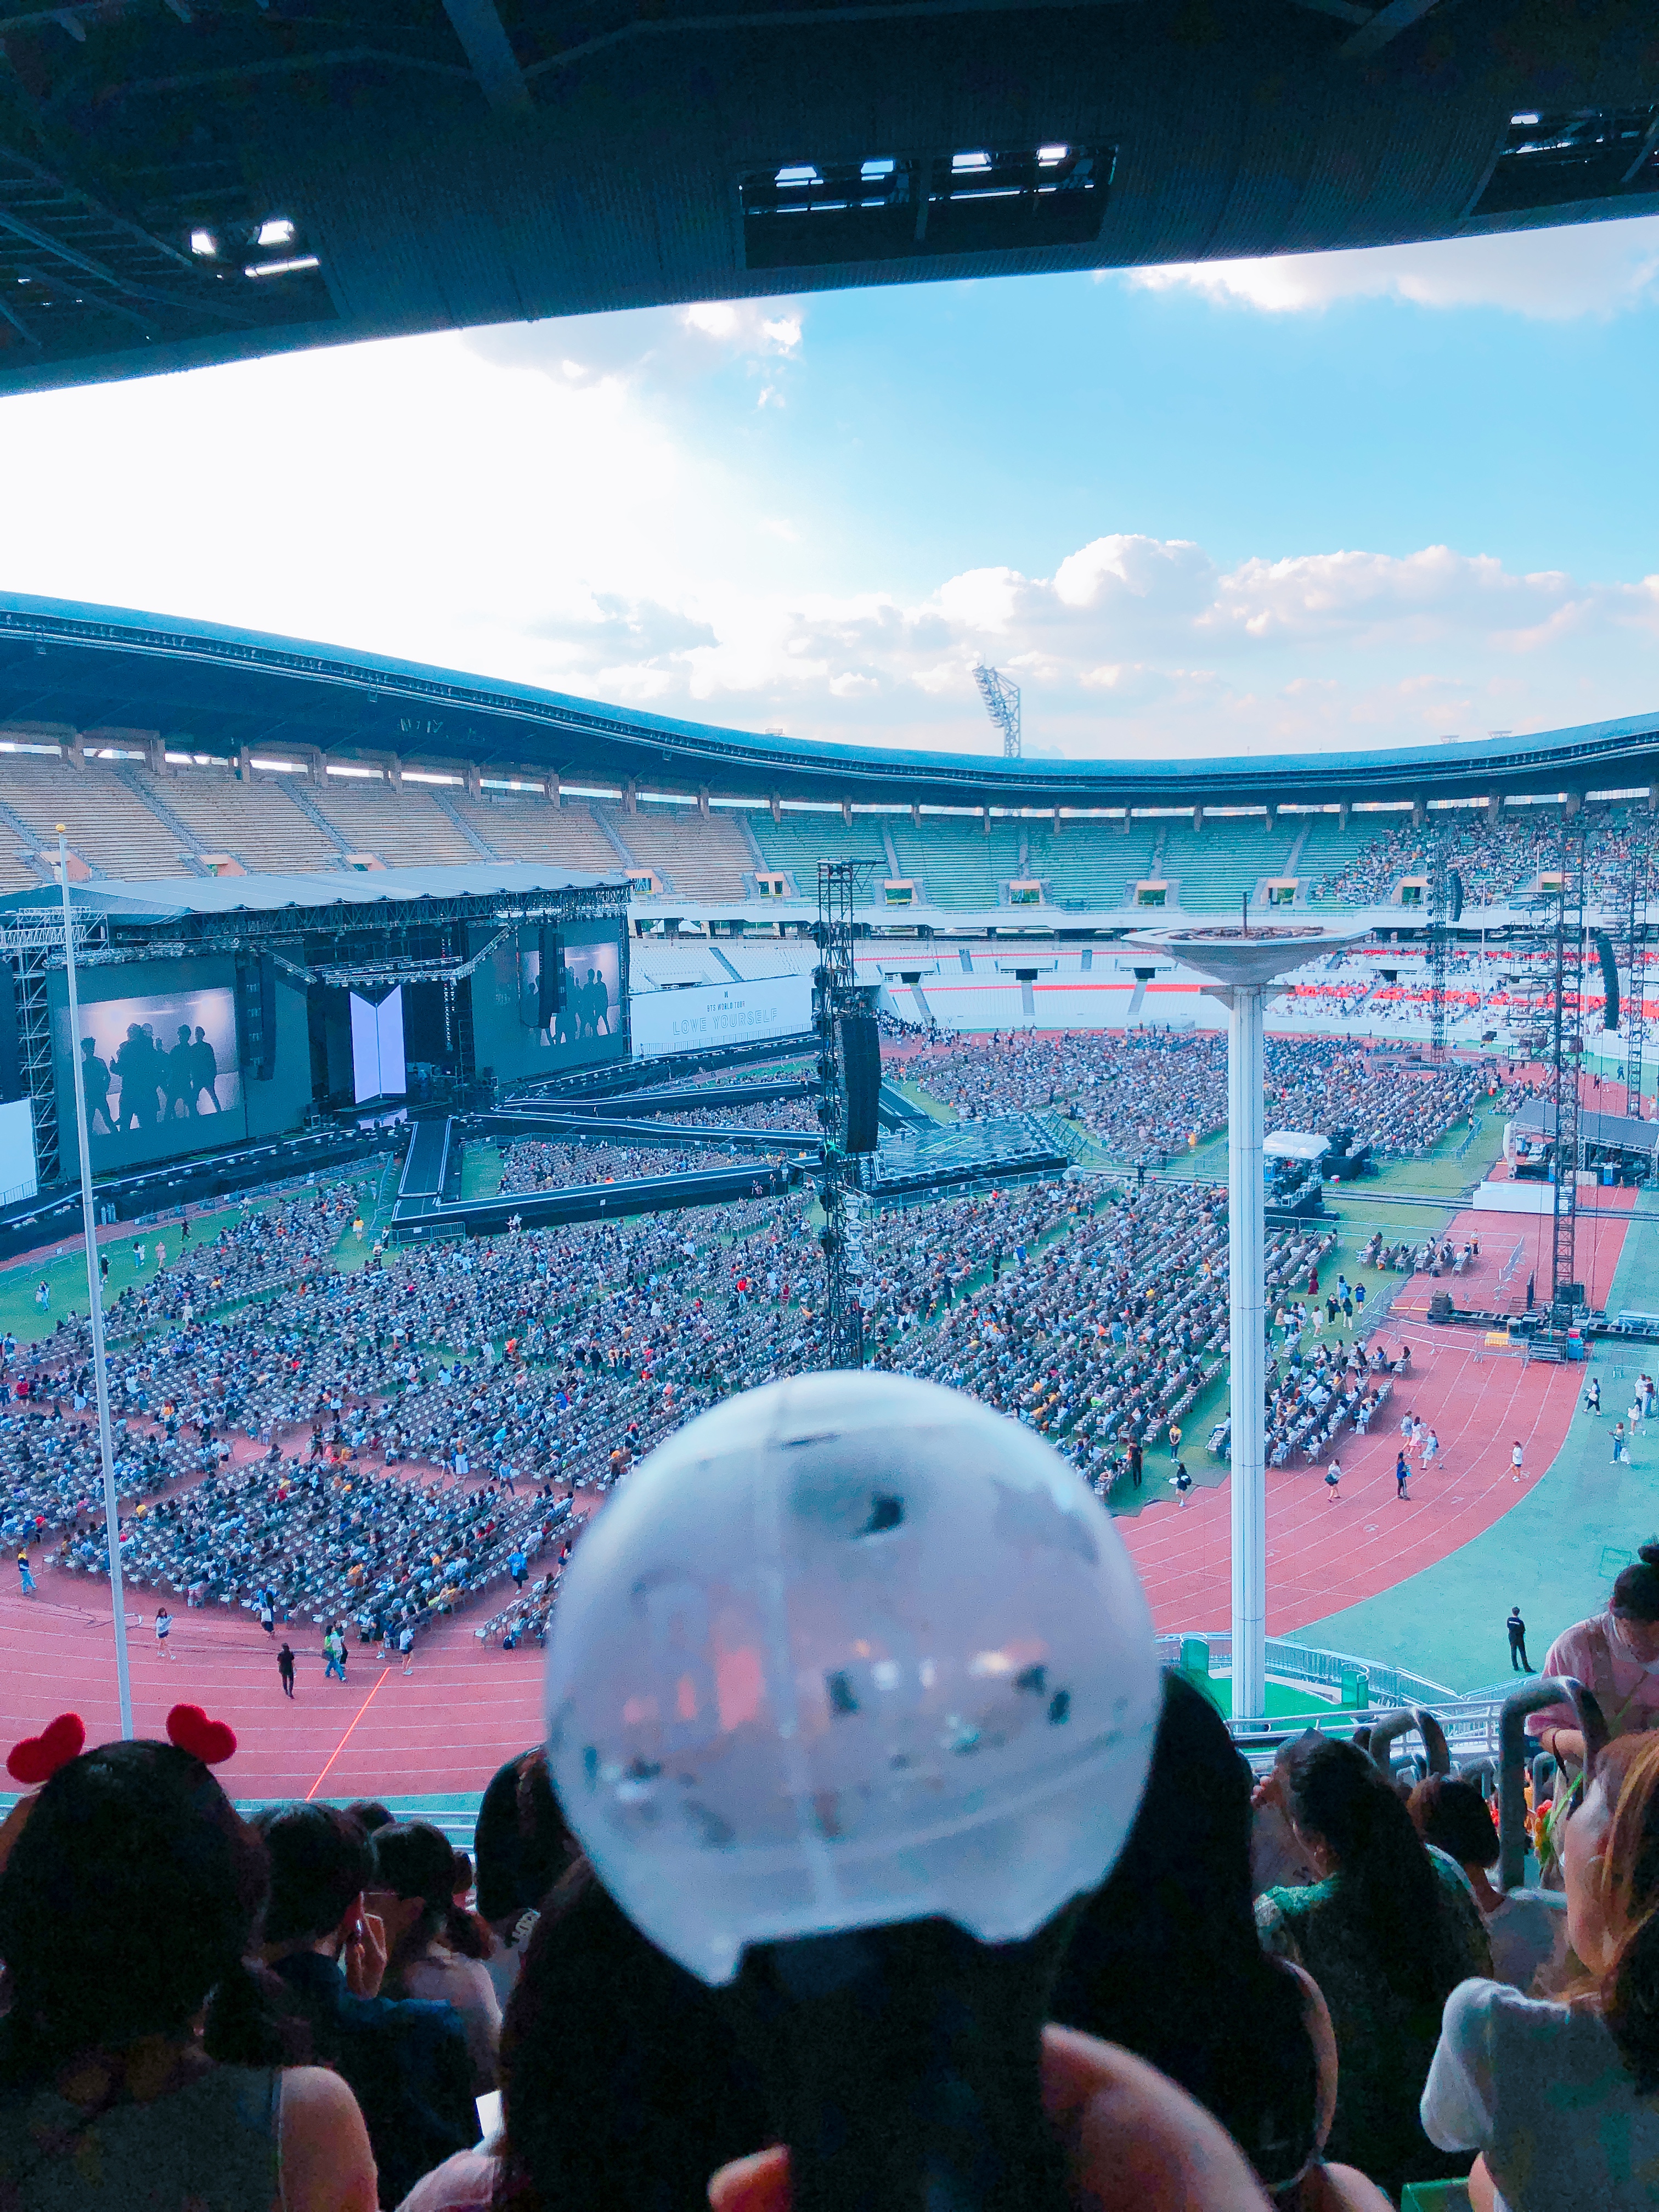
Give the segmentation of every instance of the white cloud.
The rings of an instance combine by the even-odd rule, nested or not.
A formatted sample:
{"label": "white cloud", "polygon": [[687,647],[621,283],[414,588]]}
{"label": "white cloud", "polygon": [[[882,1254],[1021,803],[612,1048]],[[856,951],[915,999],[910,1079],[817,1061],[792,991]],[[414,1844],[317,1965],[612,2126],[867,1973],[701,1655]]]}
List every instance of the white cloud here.
{"label": "white cloud", "polygon": [[[969,672],[981,654],[1023,685],[1027,750],[1085,757],[1356,747],[1439,734],[1553,726],[1659,707],[1659,577],[1606,582],[1433,544],[1401,556],[1348,547],[1221,563],[1199,542],[1103,532],[1055,551],[1044,574],[988,561],[900,588],[901,539],[838,540],[807,479],[780,487],[773,434],[737,397],[718,457],[688,441],[648,379],[622,372],[567,376],[555,357],[489,359],[481,342],[447,335],[4,401],[7,465],[0,586],[272,630],[758,729],[784,725],[800,736],[997,750]],[[787,371],[799,340],[766,331],[776,309],[746,302],[732,323],[700,330],[675,311],[653,325],[663,343]]]}
{"label": "white cloud", "polygon": [[803,355],[805,312],[797,301],[740,300],[625,311],[490,327],[465,334],[462,342],[471,353],[498,367],[532,368],[570,384],[611,379],[659,388],[693,382],[734,363],[773,378],[781,365],[799,362]]}
{"label": "white cloud", "polygon": [[704,702],[726,699],[725,720],[760,719],[787,698],[802,733],[993,747],[971,681],[972,661],[981,653],[1023,685],[1029,750],[1075,754],[1241,751],[1394,744],[1445,734],[1480,735],[1493,726],[1540,727],[1616,715],[1659,702],[1659,576],[1635,584],[1582,582],[1559,572],[1513,573],[1495,559],[1432,546],[1403,557],[1347,550],[1221,568],[1196,544],[1109,535],[1071,552],[1046,579],[1006,568],[964,571],[914,603],[881,593],[725,601],[709,615],[719,641],[694,653],[693,696]]}
{"label": "white cloud", "polygon": [[1133,288],[1157,291],[1188,290],[1273,313],[1317,311],[1353,298],[1392,298],[1432,308],[1492,307],[1535,319],[1560,320],[1590,315],[1607,316],[1651,301],[1659,293],[1659,216],[1592,223],[1419,244],[1236,261],[1182,264],[1130,271],[1126,280]]}

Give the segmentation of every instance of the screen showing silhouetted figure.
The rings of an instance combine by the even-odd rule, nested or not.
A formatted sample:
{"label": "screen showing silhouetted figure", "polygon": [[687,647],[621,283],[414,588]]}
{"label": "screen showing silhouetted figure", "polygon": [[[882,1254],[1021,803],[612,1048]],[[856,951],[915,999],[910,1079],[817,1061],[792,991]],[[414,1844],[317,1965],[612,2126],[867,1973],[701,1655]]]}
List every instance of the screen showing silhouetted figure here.
{"label": "screen showing silhouetted figure", "polygon": [[83,1004],[76,1045],[82,1107],[100,1168],[221,1140],[240,1134],[226,1122],[222,1134],[215,1127],[243,1106],[233,990],[216,988]]}

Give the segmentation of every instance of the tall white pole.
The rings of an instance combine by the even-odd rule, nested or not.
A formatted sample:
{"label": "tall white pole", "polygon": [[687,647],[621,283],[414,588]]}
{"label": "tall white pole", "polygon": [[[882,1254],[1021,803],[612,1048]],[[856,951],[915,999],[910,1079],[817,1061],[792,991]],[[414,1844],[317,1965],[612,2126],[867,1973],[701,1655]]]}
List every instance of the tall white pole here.
{"label": "tall white pole", "polygon": [[1261,986],[1235,983],[1229,994],[1229,1299],[1231,1357],[1231,1699],[1234,1719],[1265,1718],[1266,1503],[1264,1433],[1265,1342],[1263,1134],[1263,993]]}
{"label": "tall white pole", "polygon": [[120,1731],[123,1740],[133,1738],[133,1723],[108,1386],[106,1365],[100,1279],[84,1081],[80,1073],[80,1029],[74,928],[70,890],[65,825],[58,825],[70,1033],[82,1192],[95,1395],[101,1456],[106,1545],[111,1585]]}

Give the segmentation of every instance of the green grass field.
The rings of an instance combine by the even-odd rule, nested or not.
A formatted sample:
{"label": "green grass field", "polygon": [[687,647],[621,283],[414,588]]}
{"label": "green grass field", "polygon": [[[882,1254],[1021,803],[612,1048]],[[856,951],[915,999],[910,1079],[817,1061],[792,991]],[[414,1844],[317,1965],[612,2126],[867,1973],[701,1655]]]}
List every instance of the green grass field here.
{"label": "green grass field", "polygon": [[[152,1282],[158,1273],[157,1242],[165,1248],[168,1267],[210,1242],[221,1229],[283,1201],[268,1197],[245,1207],[234,1202],[191,1218],[187,1243],[182,1235],[182,1216],[175,1212],[144,1225],[122,1224],[120,1235],[102,1239],[99,1251],[111,1264],[102,1291],[106,1316],[122,1292]],[[0,1332],[11,1331],[23,1346],[50,1334],[59,1317],[82,1317],[88,1310],[86,1261],[83,1245],[78,1241],[70,1249],[48,1261],[26,1258],[0,1269]],[[337,1246],[336,1261],[343,1269],[362,1265],[372,1244],[373,1212],[365,1212],[366,1234],[360,1241],[349,1226]],[[333,1189],[343,1182],[361,1193],[372,1188],[370,1176],[362,1174],[321,1179],[319,1189]],[[50,1304],[44,1311],[36,1306],[37,1286],[44,1280],[49,1287]],[[386,1207],[395,1189],[395,1178],[384,1179]],[[141,1244],[146,1255],[141,1267],[134,1255]]]}

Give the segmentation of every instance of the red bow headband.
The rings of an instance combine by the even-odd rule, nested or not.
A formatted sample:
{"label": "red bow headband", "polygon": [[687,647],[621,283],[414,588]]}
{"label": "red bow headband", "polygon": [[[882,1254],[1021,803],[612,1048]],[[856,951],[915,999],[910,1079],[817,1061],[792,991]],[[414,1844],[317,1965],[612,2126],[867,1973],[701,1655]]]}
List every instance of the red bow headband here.
{"label": "red bow headband", "polygon": [[[29,1788],[39,1788],[82,1752],[86,1741],[86,1729],[78,1714],[66,1713],[58,1716],[38,1736],[26,1738],[14,1746],[5,1763],[10,1778]],[[167,1716],[166,1731],[169,1742],[209,1765],[218,1765],[231,1757],[237,1749],[237,1736],[226,1723],[211,1720],[199,1705],[176,1705]]]}

